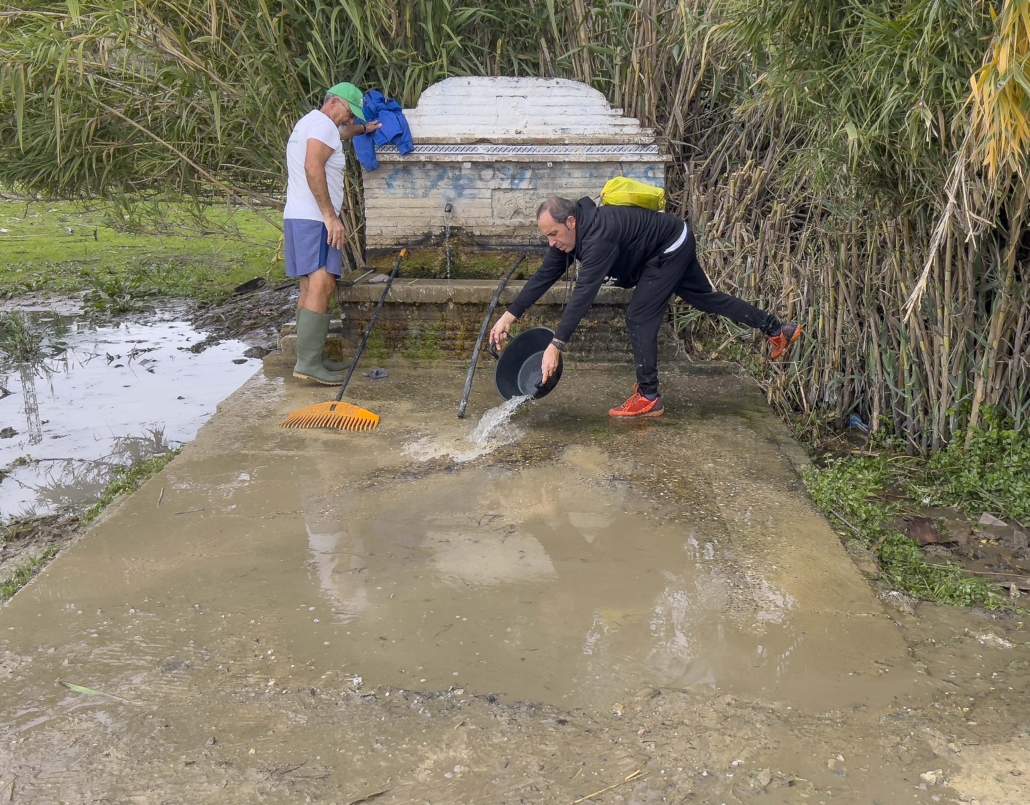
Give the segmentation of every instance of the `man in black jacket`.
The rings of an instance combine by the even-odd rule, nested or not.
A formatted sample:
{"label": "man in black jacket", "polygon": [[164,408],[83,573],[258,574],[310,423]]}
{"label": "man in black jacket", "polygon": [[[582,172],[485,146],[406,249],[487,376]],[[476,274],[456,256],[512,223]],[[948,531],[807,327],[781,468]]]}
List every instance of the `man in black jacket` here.
{"label": "man in black jacket", "polygon": [[612,417],[660,416],[664,409],[658,387],[658,333],[673,293],[700,310],[725,316],[736,322],[761,330],[771,340],[773,361],[781,359],[801,336],[802,328],[794,323],[782,323],[774,316],[728,294],[716,292],[698,262],[694,236],[687,223],[676,216],[635,207],[611,206],[596,207],[588,196],[576,202],[552,195],[541,204],[537,213],[538,228],[550,246],[542,266],[491,329],[490,342],[500,348],[508,337],[511,325],[565,273],[576,258],[581,262],[576,286],[542,362],[543,383],[554,373],[573,333],[604,282],[610,277],[618,287],[636,287],[625,314],[636,365],[637,387],[626,403],[609,411]]}

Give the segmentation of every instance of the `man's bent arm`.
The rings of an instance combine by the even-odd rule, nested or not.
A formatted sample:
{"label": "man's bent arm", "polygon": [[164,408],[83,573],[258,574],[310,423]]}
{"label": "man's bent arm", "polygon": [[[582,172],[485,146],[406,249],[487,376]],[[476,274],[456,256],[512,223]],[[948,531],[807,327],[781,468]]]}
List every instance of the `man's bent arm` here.
{"label": "man's bent arm", "polygon": [[508,308],[509,312],[518,319],[527,310],[566,272],[571,261],[571,256],[566,254],[555,248],[550,248],[540,268],[527,282],[523,289]]}
{"label": "man's bent arm", "polygon": [[582,257],[578,279],[575,288],[554,336],[560,341],[568,342],[583,316],[590,307],[600,288],[614,266],[619,254],[616,246],[605,241],[595,241]]}

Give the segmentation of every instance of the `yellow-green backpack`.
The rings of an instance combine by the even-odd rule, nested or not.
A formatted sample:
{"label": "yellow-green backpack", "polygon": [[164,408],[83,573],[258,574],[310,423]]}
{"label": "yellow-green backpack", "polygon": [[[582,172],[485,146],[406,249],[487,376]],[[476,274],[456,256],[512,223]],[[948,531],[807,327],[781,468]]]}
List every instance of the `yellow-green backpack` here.
{"label": "yellow-green backpack", "polygon": [[615,206],[635,206],[661,212],[665,211],[666,198],[664,189],[636,180],[621,176],[610,179],[604,186],[601,193],[601,204]]}

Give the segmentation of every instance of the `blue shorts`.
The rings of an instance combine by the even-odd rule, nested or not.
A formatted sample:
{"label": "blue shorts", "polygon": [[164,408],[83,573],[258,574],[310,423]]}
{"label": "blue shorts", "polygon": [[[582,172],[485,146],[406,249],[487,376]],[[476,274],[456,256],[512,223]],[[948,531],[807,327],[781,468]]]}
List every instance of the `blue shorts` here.
{"label": "blue shorts", "polygon": [[341,276],[342,258],[341,251],[327,244],[328,231],[324,223],[320,221],[304,219],[284,219],[284,249],[287,276],[293,278],[303,277],[324,268],[327,272],[336,276]]}

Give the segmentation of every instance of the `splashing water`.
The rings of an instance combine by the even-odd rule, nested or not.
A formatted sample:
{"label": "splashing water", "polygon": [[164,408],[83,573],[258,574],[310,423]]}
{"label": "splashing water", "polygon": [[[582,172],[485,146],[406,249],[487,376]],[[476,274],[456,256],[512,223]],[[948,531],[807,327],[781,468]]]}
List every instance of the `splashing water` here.
{"label": "splashing water", "polygon": [[469,441],[478,446],[484,446],[488,444],[495,433],[510,421],[519,408],[532,398],[528,395],[513,397],[502,404],[485,412],[477,425],[469,437]]}
{"label": "splashing water", "polygon": [[500,446],[514,441],[521,436],[522,431],[511,424],[512,417],[532,397],[528,396],[514,397],[502,404],[486,411],[470,433],[451,439],[443,439],[433,436],[428,436],[406,445],[404,449],[409,456],[421,461],[427,461],[438,458],[447,457],[459,463],[471,461],[485,455]]}

